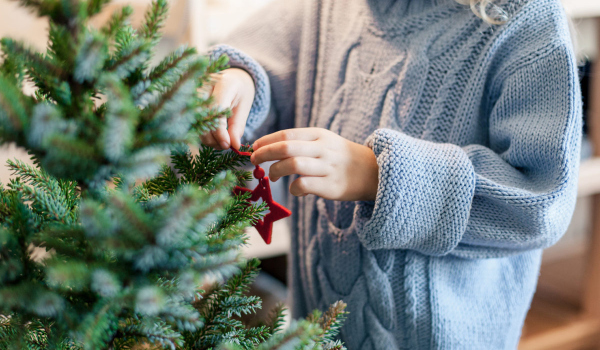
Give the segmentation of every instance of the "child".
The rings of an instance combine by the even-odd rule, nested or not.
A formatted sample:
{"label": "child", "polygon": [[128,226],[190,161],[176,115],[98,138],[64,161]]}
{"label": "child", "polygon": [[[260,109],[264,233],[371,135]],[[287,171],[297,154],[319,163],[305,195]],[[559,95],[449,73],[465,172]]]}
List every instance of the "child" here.
{"label": "child", "polygon": [[346,302],[350,313],[340,336],[349,349],[515,349],[536,284],[542,250],[556,242],[566,230],[574,209],[581,133],[581,107],[576,66],[566,17],[558,0],[480,0],[473,0],[470,8],[451,0],[277,0],[239,29],[226,44],[213,48],[211,56],[229,55],[232,69],[225,71],[212,93],[220,107],[233,107],[233,116],[218,130],[202,137],[204,144],[218,148],[239,147],[242,134],[245,140],[253,140],[268,128],[282,130],[256,140],[252,162],[278,161],[269,169],[272,181],[290,175],[290,207],[293,213],[290,283],[293,317],[301,317],[314,308],[323,309],[340,298]]}

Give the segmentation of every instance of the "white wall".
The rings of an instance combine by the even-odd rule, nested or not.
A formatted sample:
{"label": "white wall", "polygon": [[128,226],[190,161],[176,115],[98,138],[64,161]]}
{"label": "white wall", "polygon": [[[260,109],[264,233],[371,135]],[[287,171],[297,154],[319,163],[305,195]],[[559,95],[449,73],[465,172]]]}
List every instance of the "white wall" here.
{"label": "white wall", "polygon": [[[217,42],[226,36],[240,23],[264,6],[265,6],[273,0],[207,0],[208,10],[210,14],[207,27],[208,33],[211,43]],[[302,0],[288,0],[291,1],[304,1]]]}

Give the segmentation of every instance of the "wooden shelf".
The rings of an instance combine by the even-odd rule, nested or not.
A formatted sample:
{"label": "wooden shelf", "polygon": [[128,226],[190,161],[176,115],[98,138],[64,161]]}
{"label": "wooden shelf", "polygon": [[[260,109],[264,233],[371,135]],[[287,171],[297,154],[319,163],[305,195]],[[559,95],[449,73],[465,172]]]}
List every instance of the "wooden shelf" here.
{"label": "wooden shelf", "polygon": [[566,305],[574,309],[581,309],[581,300],[583,295],[586,264],[588,260],[588,253],[584,251],[553,260],[551,262],[542,264],[535,298]]}
{"label": "wooden shelf", "polygon": [[545,327],[534,334],[523,336],[518,348],[520,350],[596,350],[598,342],[600,342],[600,334],[597,332],[600,327],[600,321],[593,318],[586,318],[566,320],[551,319],[542,312],[537,314],[538,310],[534,309],[535,305],[533,303],[530,312],[529,319],[537,319],[538,322],[542,322]]}
{"label": "wooden shelf", "polygon": [[584,289],[584,275],[589,256],[584,249],[574,254],[542,265],[538,287],[526,319],[519,350],[542,350],[594,349],[594,346],[600,342],[600,320],[586,316],[583,312],[581,302]]}
{"label": "wooden shelf", "polygon": [[600,193],[600,156],[595,158],[587,159],[581,162],[580,166],[578,184],[578,197],[584,197]]}

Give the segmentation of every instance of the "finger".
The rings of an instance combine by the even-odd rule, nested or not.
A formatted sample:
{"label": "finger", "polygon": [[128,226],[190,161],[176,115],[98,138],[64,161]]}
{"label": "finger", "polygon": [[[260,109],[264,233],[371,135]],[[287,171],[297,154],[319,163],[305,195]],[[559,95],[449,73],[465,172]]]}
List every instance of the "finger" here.
{"label": "finger", "polygon": [[207,134],[201,136],[201,141],[203,145],[214,148],[218,148],[219,147],[211,132]]}
{"label": "finger", "polygon": [[241,138],[243,134],[248,116],[251,110],[252,105],[253,101],[249,99],[249,101],[244,100],[240,101],[239,105],[235,107],[232,111],[232,116],[228,120],[228,124],[229,126],[228,131],[231,144],[235,149],[239,149],[241,145]]}
{"label": "finger", "polygon": [[278,142],[285,141],[295,140],[302,141],[312,141],[317,140],[320,136],[323,129],[319,128],[296,128],[294,129],[288,129],[279,131],[265,136],[255,141],[253,148],[255,151],[261,147]]}
{"label": "finger", "polygon": [[[233,108],[235,104],[236,90],[231,85],[221,81],[218,81],[215,85],[212,92],[212,96],[214,100],[215,106],[220,112],[229,108]],[[220,148],[225,149],[229,148],[230,144],[231,144],[229,134],[226,129],[227,123],[226,118],[219,119],[219,127],[214,131],[212,133]]]}
{"label": "finger", "polygon": [[325,177],[302,176],[297,179],[290,184],[289,190],[291,194],[298,197],[307,195],[308,194],[314,194],[323,197],[327,199],[323,194],[327,193],[327,182]]}
{"label": "finger", "polygon": [[229,148],[230,144],[230,142],[229,135],[226,128],[226,123],[227,123],[225,118],[220,118],[219,121],[219,125],[217,129],[211,132],[216,142],[219,146],[219,148],[224,150]]}
{"label": "finger", "polygon": [[328,166],[326,166],[322,160],[316,158],[302,157],[291,157],[293,158],[288,158],[271,165],[269,172],[269,178],[275,183],[279,178],[293,174],[315,176],[324,176],[328,174]]}
{"label": "finger", "polygon": [[255,165],[268,161],[280,160],[292,157],[311,157],[315,158],[320,157],[323,153],[323,149],[320,143],[308,141],[286,141],[282,142],[279,142],[265,146],[256,151],[253,152],[251,158],[251,162]]}

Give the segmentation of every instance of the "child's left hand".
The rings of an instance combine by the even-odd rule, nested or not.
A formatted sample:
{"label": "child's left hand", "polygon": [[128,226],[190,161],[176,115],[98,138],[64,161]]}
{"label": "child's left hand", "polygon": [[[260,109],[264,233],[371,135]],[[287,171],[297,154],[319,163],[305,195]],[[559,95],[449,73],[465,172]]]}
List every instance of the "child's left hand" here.
{"label": "child's left hand", "polygon": [[304,196],[308,194],[314,194],[326,199],[342,201],[375,200],[378,186],[378,166],[375,155],[370,148],[350,141],[328,130],[320,128],[299,128],[280,131],[260,138],[253,144],[254,152],[251,157],[251,162],[256,165],[268,161],[279,161],[270,166],[269,178],[275,182],[281,177],[293,174],[302,175],[290,184],[290,193],[295,196]]}

